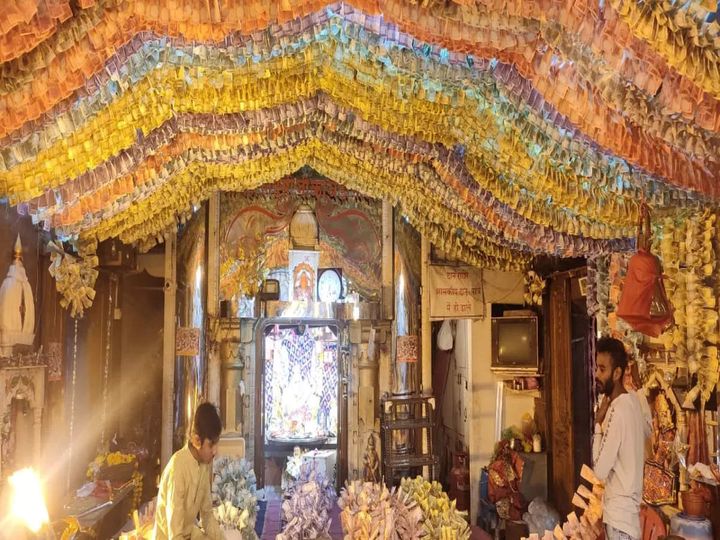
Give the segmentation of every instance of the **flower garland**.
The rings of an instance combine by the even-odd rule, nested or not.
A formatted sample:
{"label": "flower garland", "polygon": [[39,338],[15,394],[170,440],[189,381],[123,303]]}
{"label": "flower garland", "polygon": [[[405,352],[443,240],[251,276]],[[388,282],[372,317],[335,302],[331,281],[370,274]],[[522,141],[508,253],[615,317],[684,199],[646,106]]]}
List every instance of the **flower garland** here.
{"label": "flower garland", "polygon": [[91,480],[95,479],[96,475],[103,467],[110,466],[133,463],[136,461],[136,456],[132,454],[127,454],[117,451],[115,452],[98,454],[94,460],[89,464],[86,473],[87,478]]}
{"label": "flower garland", "polygon": [[130,479],[133,485],[133,493],[130,511],[130,516],[134,510],[139,509],[142,498],[144,476],[137,468],[137,457],[133,454],[128,454],[117,451],[114,452],[98,454],[94,460],[89,464],[86,473],[86,477],[90,480],[95,480],[100,472],[105,468],[128,464],[134,464],[134,469],[131,474]]}
{"label": "flower garland", "polygon": [[61,297],[59,302],[63,308],[68,308],[73,318],[82,318],[85,309],[90,308],[95,296],[94,284],[99,274],[97,268],[99,261],[95,253],[95,243],[83,244],[78,258],[65,252],[61,243],[52,241],[48,243],[48,248],[51,252],[51,264],[49,268],[49,272],[55,280],[57,290]]}

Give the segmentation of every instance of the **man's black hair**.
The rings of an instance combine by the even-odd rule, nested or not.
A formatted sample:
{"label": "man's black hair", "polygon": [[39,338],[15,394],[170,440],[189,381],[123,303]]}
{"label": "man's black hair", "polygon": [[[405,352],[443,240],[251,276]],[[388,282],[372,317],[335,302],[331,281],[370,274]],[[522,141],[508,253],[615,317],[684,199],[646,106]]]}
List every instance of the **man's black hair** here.
{"label": "man's black hair", "polygon": [[603,353],[609,354],[612,360],[612,370],[619,368],[622,370],[621,375],[622,376],[627,368],[628,364],[628,357],[623,343],[618,339],[610,337],[603,337],[597,341],[596,348],[596,354]]}
{"label": "man's black hair", "polygon": [[204,402],[197,407],[193,420],[193,433],[197,434],[202,442],[207,439],[214,443],[219,439],[222,429],[222,425],[217,408],[212,403]]}

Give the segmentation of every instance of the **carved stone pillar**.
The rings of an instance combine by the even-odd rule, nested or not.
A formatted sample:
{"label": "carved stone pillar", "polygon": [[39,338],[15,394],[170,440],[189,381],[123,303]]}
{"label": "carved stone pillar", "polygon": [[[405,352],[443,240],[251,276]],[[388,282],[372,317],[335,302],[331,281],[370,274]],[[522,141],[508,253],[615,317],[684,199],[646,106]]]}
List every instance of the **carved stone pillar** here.
{"label": "carved stone pillar", "polygon": [[[421,240],[417,231],[396,214],[394,230],[394,310],[395,348],[392,393],[396,395],[404,395],[418,392],[420,388],[420,308]],[[403,341],[408,344],[414,341],[416,355],[407,356],[407,351],[400,351],[398,345]]]}
{"label": "carved stone pillar", "polygon": [[161,468],[165,466],[171,457],[173,449],[173,428],[175,363],[176,298],[177,284],[177,234],[174,230],[165,237],[164,305],[163,352],[161,430]]}
{"label": "carved stone pillar", "polygon": [[[219,240],[220,218],[220,195],[218,191],[210,196],[208,206],[207,241],[207,318],[212,321],[216,319],[219,314]],[[207,347],[208,360],[207,387],[207,399],[216,405],[220,406],[221,366],[220,352],[215,343]]]}
{"label": "carved stone pillar", "polygon": [[45,365],[36,366],[0,368],[0,415],[1,422],[0,427],[0,478],[7,476],[7,466],[11,456],[12,449],[7,447],[11,428],[11,408],[13,399],[26,400],[33,414],[33,463],[38,464],[41,456],[42,413],[44,407],[45,385]]}

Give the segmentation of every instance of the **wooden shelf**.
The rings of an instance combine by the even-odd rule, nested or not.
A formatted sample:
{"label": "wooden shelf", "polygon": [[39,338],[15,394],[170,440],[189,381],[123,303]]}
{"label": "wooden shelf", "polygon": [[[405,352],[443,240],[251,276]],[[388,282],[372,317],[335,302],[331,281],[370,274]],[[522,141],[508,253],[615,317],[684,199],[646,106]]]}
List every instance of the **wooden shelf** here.
{"label": "wooden shelf", "polygon": [[416,419],[409,419],[407,420],[398,420],[386,421],[383,425],[385,429],[390,430],[404,430],[420,428],[432,428],[432,420],[430,419],[414,420]]}
{"label": "wooden shelf", "polygon": [[[395,475],[405,469],[420,468],[428,467],[430,478],[435,481],[439,465],[439,459],[433,450],[433,398],[429,396],[416,395],[406,396],[390,396],[386,395],[381,398],[381,445],[383,472],[386,484],[390,487],[395,481]],[[412,452],[404,453],[393,451],[394,433],[407,431],[407,439],[411,444]]]}

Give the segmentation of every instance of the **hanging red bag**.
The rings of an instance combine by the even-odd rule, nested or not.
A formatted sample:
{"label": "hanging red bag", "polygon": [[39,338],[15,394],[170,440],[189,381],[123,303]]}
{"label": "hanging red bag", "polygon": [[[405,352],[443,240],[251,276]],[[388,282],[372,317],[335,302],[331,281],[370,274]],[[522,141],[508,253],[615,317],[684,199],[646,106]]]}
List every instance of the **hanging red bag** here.
{"label": "hanging red bag", "polygon": [[674,323],[672,307],[667,297],[663,282],[662,268],[659,259],[649,251],[650,237],[650,218],[647,208],[643,207],[643,215],[638,236],[638,252],[630,259],[621,297],[617,311],[617,316],[627,322],[634,330],[656,338]]}

